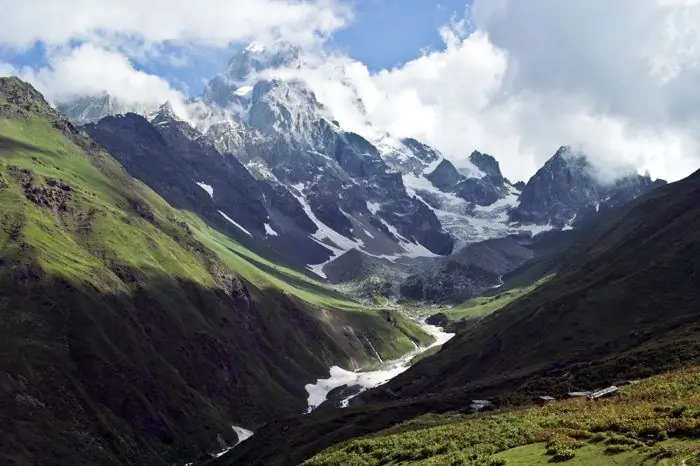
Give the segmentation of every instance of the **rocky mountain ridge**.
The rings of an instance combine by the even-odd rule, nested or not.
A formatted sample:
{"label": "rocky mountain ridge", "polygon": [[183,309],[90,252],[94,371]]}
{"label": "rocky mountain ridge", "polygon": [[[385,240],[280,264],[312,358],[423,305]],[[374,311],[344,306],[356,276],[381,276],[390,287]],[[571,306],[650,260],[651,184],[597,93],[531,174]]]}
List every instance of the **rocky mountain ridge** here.
{"label": "rocky mountain ridge", "polygon": [[[298,48],[282,43],[270,48],[252,44],[232,57],[225,72],[211,79],[201,96],[190,102],[191,114],[182,120],[171,109],[146,115],[160,131],[175,125],[188,138],[211,147],[221,155],[239,160],[243,166],[230,163],[227,169],[245,170],[260,183],[258,190],[265,192],[288,214],[268,227],[278,235],[248,235],[265,243],[277,241],[296,251],[292,263],[324,277],[326,265],[352,249],[389,262],[420,257],[446,256],[471,243],[513,235],[530,236],[546,230],[574,228],[578,222],[599,210],[617,207],[665,182],[631,174],[608,186],[598,181],[585,157],[568,156],[570,149],[563,147],[524,185],[506,180],[495,157],[475,151],[459,169],[439,151],[414,139],[398,139],[388,135],[369,139],[343,129],[307,84],[299,80],[274,78],[273,69],[305,66]],[[256,203],[260,212],[229,218],[246,228],[248,218],[259,217],[249,231],[267,232],[263,218],[271,217],[269,208]],[[213,167],[204,162],[202,167],[192,169],[198,174],[200,186],[211,186],[220,175],[209,170]],[[81,106],[62,106],[64,113],[80,122],[86,115]],[[243,210],[233,204],[247,201],[243,195],[227,200],[229,209]],[[118,141],[112,141],[112,150],[119,153]],[[129,134],[122,133],[123,143],[128,144]],[[189,157],[191,163],[197,164],[197,157]],[[312,241],[315,246],[302,247]]]}

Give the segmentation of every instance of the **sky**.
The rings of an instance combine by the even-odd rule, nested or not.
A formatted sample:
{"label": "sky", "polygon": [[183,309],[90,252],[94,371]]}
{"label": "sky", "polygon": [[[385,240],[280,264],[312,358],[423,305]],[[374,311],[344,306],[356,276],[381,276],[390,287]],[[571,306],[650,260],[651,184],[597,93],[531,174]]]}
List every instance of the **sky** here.
{"label": "sky", "polygon": [[[398,137],[415,137],[436,147],[458,165],[475,149],[495,155],[511,180],[525,180],[564,143],[584,150],[600,169],[612,177],[630,165],[670,180],[680,179],[700,167],[700,18],[699,0],[483,0],[269,0],[23,0],[0,0],[0,10],[8,20],[0,31],[0,75],[17,75],[31,82],[53,102],[107,91],[124,100],[154,104],[170,100],[178,103],[198,94],[207,80],[224,69],[233,52],[251,42],[271,43],[280,39],[302,46],[310,66],[302,70],[284,70],[307,82],[344,128],[367,135],[388,132]],[[361,98],[363,111],[352,103]]]}

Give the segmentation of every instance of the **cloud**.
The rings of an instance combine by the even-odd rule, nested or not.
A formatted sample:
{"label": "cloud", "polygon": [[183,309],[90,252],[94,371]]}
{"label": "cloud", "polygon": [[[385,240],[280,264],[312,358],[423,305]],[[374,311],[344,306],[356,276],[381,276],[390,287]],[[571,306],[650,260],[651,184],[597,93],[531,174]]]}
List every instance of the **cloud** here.
{"label": "cloud", "polygon": [[91,44],[85,44],[73,49],[68,48],[54,51],[49,56],[49,64],[39,69],[26,68],[4,71],[0,65],[0,74],[16,74],[33,85],[42,92],[50,102],[66,102],[76,97],[101,95],[105,91],[127,106],[136,105],[156,107],[169,99],[182,114],[183,104],[186,97],[182,91],[175,89],[163,78],[135,69],[127,57],[119,53],[103,49]]}
{"label": "cloud", "polygon": [[169,99],[179,107],[185,96],[164,78],[144,71],[154,62],[173,68],[196,66],[200,60],[216,56],[216,50],[227,50],[232,44],[254,40],[263,44],[282,38],[308,48],[316,47],[335,30],[346,24],[351,19],[351,9],[336,0],[202,0],[196,3],[189,0],[71,0],[67,1],[51,0],[0,0],[0,9],[5,17],[12,18],[0,30],[0,50],[5,49],[5,55],[20,52],[40,43],[45,51],[44,66],[18,69],[9,65],[0,66],[0,75],[17,74],[31,82],[52,101],[64,101],[76,96],[95,95],[107,92],[126,104],[141,103],[151,106]]}
{"label": "cloud", "polygon": [[563,2],[556,0],[475,0],[469,15],[442,28],[443,50],[426,51],[422,56],[397,68],[370,73],[362,63],[332,55],[315,63],[312,70],[295,71],[297,76],[306,80],[343,126],[374,138],[386,130],[397,136],[411,136],[427,141],[458,162],[464,161],[474,148],[494,154],[501,161],[505,174],[512,179],[526,179],[564,143],[584,149],[603,172],[612,175],[631,164],[656,176],[679,179],[700,166],[700,43],[700,3],[689,0],[621,0],[617,2]]}
{"label": "cloud", "polygon": [[[306,53],[304,69],[278,70],[277,75],[304,79],[345,128],[377,139],[387,132],[400,137],[412,136],[430,143],[461,164],[475,148],[497,156],[507,177],[517,180],[526,179],[563,143],[584,149],[604,173],[613,174],[630,164],[671,180],[684,177],[700,165],[700,35],[700,2],[693,0],[620,0],[615,2],[540,0],[475,0],[469,11],[441,29],[443,48],[424,51],[420,57],[396,68],[372,72],[362,63],[331,51],[321,51],[319,44],[352,19],[352,12],[342,0],[204,0],[200,3],[181,0],[135,0],[12,1],[0,0],[0,7],[12,20],[0,32],[0,43],[20,49],[40,41],[47,45],[47,66],[39,70],[18,70],[53,99],[106,90],[123,99],[158,101],[183,99],[185,92],[163,78],[143,71],[154,60],[172,67],[196,68],[200,50],[227,50],[231,43],[242,41],[270,42],[280,37],[303,46]],[[19,72],[13,67],[0,65],[0,75]]]}
{"label": "cloud", "polygon": [[223,48],[232,42],[272,40],[280,37],[302,44],[307,44],[327,35],[346,24],[351,16],[351,9],[334,0],[201,0],[194,2],[190,0],[68,0],[0,0],[0,8],[5,18],[13,18],[0,28],[0,42],[21,49],[29,47],[38,42],[50,45],[63,45],[76,40],[94,42],[99,39],[113,44],[119,41],[137,40],[147,44],[168,42],[197,44]]}

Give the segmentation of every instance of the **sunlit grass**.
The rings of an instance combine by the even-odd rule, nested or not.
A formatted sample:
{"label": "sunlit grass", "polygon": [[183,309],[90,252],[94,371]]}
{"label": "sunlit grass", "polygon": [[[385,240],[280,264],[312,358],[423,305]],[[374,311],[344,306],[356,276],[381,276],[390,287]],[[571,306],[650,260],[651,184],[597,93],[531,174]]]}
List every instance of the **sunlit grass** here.
{"label": "sunlit grass", "polygon": [[674,464],[698,464],[700,449],[700,368],[693,367],[671,373],[656,376],[622,388],[617,395],[594,402],[583,399],[565,400],[543,408],[527,408],[469,415],[427,415],[368,437],[354,440],[332,448],[307,461],[306,465],[373,465],[410,463],[430,465],[449,464],[544,464],[553,461],[575,464]]}

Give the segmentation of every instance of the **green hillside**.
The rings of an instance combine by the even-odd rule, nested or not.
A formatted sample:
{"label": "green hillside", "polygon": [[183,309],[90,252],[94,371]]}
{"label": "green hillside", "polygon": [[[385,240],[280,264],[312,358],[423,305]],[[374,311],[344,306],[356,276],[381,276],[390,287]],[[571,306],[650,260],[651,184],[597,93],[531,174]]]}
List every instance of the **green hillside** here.
{"label": "green hillside", "polygon": [[543,408],[536,407],[505,410],[501,412],[466,415],[462,414],[426,415],[367,437],[354,440],[332,448],[305,462],[306,466],[396,465],[401,464],[439,465],[546,465],[554,462],[572,465],[700,465],[700,367],[691,367],[680,371],[654,377],[621,388],[618,393],[594,402],[579,398],[564,400]]}
{"label": "green hillside", "polygon": [[443,308],[439,311],[450,321],[455,322],[465,321],[465,323],[470,322],[484,317],[504,307],[514,301],[530,293],[537,288],[551,279],[553,276],[547,276],[534,283],[521,287],[514,288],[500,293],[494,292],[486,295],[473,298],[463,303]]}
{"label": "green hillside", "polygon": [[306,407],[304,384],[326,375],[328,367],[335,364],[351,367],[375,357],[365,345],[368,338],[385,359],[405,352],[431,338],[403,316],[387,310],[371,310],[291,270],[266,261],[205,224],[192,213],[176,211],[150,189],[128,175],[116,161],[56,113],[33,88],[15,78],[1,78],[0,83],[0,312],[3,316],[0,332],[0,419],[3,426],[2,464],[165,464],[217,450],[237,439],[229,426],[233,423],[251,428],[276,417],[299,413]]}

